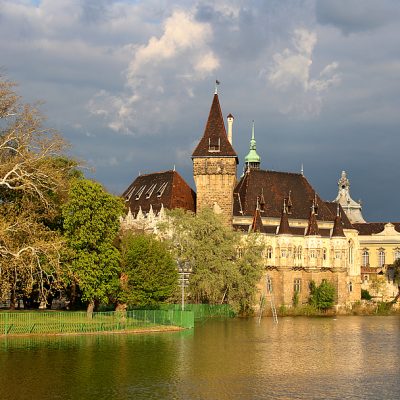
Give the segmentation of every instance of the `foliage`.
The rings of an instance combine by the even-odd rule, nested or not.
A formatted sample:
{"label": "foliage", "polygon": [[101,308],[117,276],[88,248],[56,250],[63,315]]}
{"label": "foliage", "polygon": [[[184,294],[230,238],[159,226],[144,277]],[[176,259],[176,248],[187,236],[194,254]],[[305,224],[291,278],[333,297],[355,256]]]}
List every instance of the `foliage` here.
{"label": "foliage", "polygon": [[131,306],[136,307],[154,306],[165,301],[170,298],[177,289],[178,281],[178,274],[176,265],[172,257],[165,244],[161,242],[151,235],[138,234],[136,235],[128,232],[121,238],[121,290],[118,296],[118,300]]}
{"label": "foliage", "polygon": [[235,312],[248,313],[252,310],[256,288],[256,283],[260,280],[262,271],[261,262],[261,253],[262,247],[258,242],[256,236],[251,236],[247,239],[224,225],[221,219],[210,209],[204,209],[195,214],[178,209],[169,213],[170,219],[170,226],[164,227],[164,231],[169,233],[171,237],[170,245],[175,257],[180,262],[188,262],[192,268],[189,287],[189,296],[192,301],[199,303],[221,304],[226,303],[230,304]]}
{"label": "foliage", "polygon": [[106,192],[100,184],[84,179],[75,179],[72,183],[68,201],[63,208],[63,223],[64,233],[71,253],[69,261],[70,268],[66,277],[73,283],[77,283],[82,291],[83,299],[89,302],[89,308],[93,308],[95,302],[107,302],[118,286],[120,253],[113,243],[119,230],[119,218],[123,213],[124,207],[121,199]]}
{"label": "foliage", "polygon": [[70,176],[76,168],[76,163],[65,158],[62,154],[67,145],[55,131],[42,128],[43,118],[35,106],[22,104],[14,89],[15,85],[0,78],[0,299],[5,299],[11,294],[11,306],[13,307],[18,297],[27,296],[35,297],[39,301],[45,302],[48,294],[60,287],[59,275],[60,269],[60,256],[63,246],[63,240],[57,229],[60,219],[60,205],[67,194]]}
{"label": "foliage", "polygon": [[299,303],[299,292],[297,291],[295,291],[293,295],[292,302],[294,307],[297,307]]}
{"label": "foliage", "polygon": [[320,310],[326,310],[330,308],[334,305],[335,299],[335,288],[332,284],[325,280],[323,280],[319,286],[316,286],[315,282],[313,281],[310,282],[310,293],[309,304]]}
{"label": "foliage", "polygon": [[368,301],[372,299],[372,297],[369,292],[369,291],[365,289],[361,289],[361,299],[365,300],[369,300]]}

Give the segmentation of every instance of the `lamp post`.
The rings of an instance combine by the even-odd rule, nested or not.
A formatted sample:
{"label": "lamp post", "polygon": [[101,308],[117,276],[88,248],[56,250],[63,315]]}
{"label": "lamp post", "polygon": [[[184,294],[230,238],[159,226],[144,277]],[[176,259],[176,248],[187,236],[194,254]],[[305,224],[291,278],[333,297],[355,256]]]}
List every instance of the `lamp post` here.
{"label": "lamp post", "polygon": [[187,287],[189,283],[189,277],[192,271],[192,269],[188,261],[177,261],[178,272],[179,276],[179,284],[181,287],[181,307],[182,311],[184,311],[185,303],[185,287]]}

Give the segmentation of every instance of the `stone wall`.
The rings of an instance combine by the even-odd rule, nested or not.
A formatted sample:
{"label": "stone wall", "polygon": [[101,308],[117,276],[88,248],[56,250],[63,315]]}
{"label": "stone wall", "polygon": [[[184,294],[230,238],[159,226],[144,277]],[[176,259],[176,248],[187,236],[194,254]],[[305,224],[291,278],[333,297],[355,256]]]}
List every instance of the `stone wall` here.
{"label": "stone wall", "polygon": [[223,158],[214,157],[210,158],[193,158],[193,171],[197,194],[196,203],[196,210],[198,211],[205,207],[212,208],[216,213],[220,214],[227,225],[232,225],[233,203],[233,191],[236,184],[236,158]]}

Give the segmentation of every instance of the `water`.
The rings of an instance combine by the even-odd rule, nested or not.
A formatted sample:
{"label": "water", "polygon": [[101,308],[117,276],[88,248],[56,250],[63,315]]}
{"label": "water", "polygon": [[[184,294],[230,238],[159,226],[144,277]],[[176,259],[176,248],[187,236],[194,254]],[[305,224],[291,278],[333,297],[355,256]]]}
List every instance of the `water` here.
{"label": "water", "polygon": [[60,399],[219,399],[400,399],[400,317],[343,317],[338,318],[281,318],[277,326],[269,319],[263,319],[260,326],[254,319],[221,320],[209,321],[190,331],[140,335],[116,334],[112,335],[39,338],[18,338],[0,339],[0,400],[31,399],[35,400]]}

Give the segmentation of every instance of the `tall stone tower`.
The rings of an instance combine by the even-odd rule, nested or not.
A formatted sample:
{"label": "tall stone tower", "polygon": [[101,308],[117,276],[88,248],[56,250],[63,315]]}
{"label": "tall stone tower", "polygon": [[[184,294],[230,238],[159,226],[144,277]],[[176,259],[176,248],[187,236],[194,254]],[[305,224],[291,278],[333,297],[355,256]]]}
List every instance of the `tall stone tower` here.
{"label": "tall stone tower", "polygon": [[[216,213],[220,214],[227,225],[232,225],[233,201],[233,191],[236,184],[236,179],[238,159],[237,155],[232,146],[232,142],[231,133],[229,140],[226,131],[217,92],[215,92],[204,133],[192,155],[194,179],[197,191],[197,200],[196,209],[199,210],[206,207],[212,208]],[[233,122],[233,117],[229,114],[230,122]]]}

